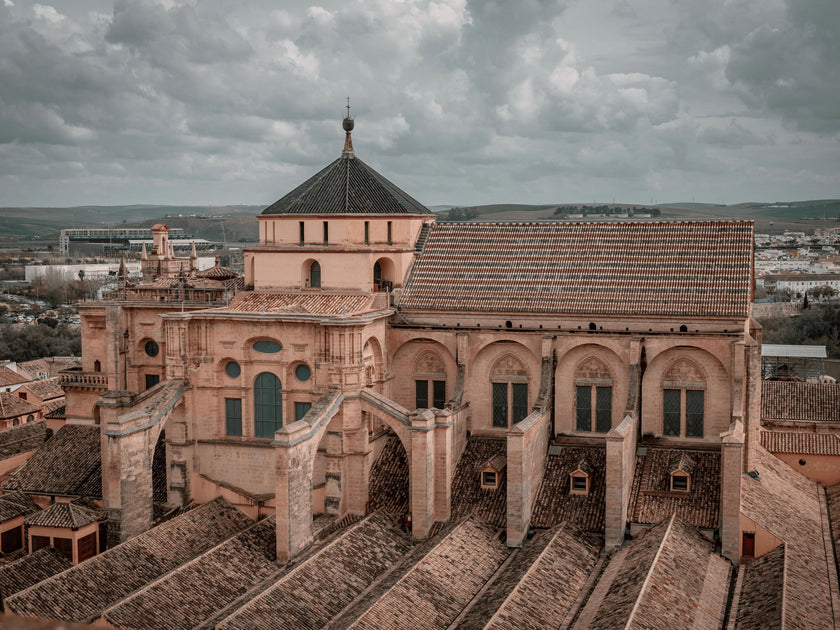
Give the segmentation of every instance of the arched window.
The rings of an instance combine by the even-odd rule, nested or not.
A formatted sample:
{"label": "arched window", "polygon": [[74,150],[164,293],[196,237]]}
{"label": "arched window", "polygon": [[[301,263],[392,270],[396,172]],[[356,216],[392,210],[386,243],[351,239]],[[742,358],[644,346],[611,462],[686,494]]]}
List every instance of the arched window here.
{"label": "arched window", "polygon": [[442,360],[436,352],[430,351],[425,351],[418,356],[414,364],[413,373],[415,384],[415,408],[421,409],[434,407],[440,409],[445,408],[446,398],[446,375]]}
{"label": "arched window", "polygon": [[668,436],[704,437],[705,377],[703,371],[698,365],[686,359],[678,359],[666,370],[663,381],[663,435]]}
{"label": "arched window", "polygon": [[515,357],[511,355],[505,355],[496,362],[491,371],[492,401],[492,427],[497,428],[506,428],[523,420],[528,414],[528,376],[523,364]]}
{"label": "arched window", "polygon": [[100,372],[101,370],[101,364],[100,360],[95,360],[94,363],[94,371],[96,372]]}
{"label": "arched window", "polygon": [[578,367],[575,373],[576,430],[580,431],[605,433],[610,431],[612,423],[612,376],[608,368],[602,361],[595,357],[587,357]]}
{"label": "arched window", "polygon": [[374,263],[373,274],[373,282],[375,286],[376,290],[377,290],[382,281],[382,269],[381,265],[378,261]]}
{"label": "arched window", "polygon": [[275,431],[282,427],[282,386],[280,380],[272,373],[264,372],[257,376],[254,386],[254,403],[255,437],[273,437]]}
{"label": "arched window", "polygon": [[320,265],[317,261],[313,261],[310,266],[309,273],[309,286],[312,288],[321,288],[321,269]]}

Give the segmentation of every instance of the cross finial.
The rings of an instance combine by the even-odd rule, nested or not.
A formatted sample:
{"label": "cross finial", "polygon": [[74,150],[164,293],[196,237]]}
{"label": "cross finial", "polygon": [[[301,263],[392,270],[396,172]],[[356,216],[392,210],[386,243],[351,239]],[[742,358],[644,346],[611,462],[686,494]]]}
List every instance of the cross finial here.
{"label": "cross finial", "polygon": [[347,103],[346,107],[347,111],[347,118],[351,117],[350,116],[350,98],[348,95],[347,99]]}

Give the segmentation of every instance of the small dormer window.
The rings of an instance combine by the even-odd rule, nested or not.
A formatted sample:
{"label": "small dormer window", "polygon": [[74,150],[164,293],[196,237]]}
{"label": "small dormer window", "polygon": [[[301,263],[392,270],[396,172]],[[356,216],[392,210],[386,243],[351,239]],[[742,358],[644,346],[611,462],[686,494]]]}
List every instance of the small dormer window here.
{"label": "small dormer window", "polygon": [[590,490],[590,484],[593,468],[584,457],[578,462],[577,466],[570,474],[569,493],[573,495],[588,495]]}
{"label": "small dormer window", "polygon": [[670,492],[687,493],[690,491],[691,475],[694,469],[694,461],[688,454],[683,453],[672,463],[670,475]]}
{"label": "small dormer window", "polygon": [[506,466],[506,455],[499,454],[493,457],[485,463],[481,470],[481,475],[480,480],[482,489],[491,490],[496,490],[501,486],[503,471]]}
{"label": "small dormer window", "polygon": [[587,493],[588,480],[586,476],[580,475],[571,475],[571,492],[576,493]]}
{"label": "small dormer window", "polygon": [[688,492],[689,488],[689,476],[685,474],[675,473],[671,475],[671,491],[676,492]]}

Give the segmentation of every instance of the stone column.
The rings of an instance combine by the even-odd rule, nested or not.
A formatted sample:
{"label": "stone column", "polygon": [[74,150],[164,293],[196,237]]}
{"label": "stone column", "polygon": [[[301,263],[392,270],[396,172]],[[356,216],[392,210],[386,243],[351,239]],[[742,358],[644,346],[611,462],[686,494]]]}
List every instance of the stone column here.
{"label": "stone column", "polygon": [[739,561],[740,549],[740,510],[742,463],[744,444],[744,435],[743,424],[737,419],[730,430],[722,435],[721,464],[721,498],[720,521],[721,554],[736,565]]}
{"label": "stone column", "polygon": [[312,450],[312,440],[304,439],[310,427],[301,423],[294,423],[300,425],[291,431],[287,426],[277,432],[274,444],[276,456],[276,524],[277,558],[278,562],[287,562],[312,540],[312,506],[311,465],[314,454]]}
{"label": "stone column", "polygon": [[434,484],[435,480],[434,451],[434,427],[435,421],[434,414],[427,408],[411,416],[410,441],[411,445],[410,468],[410,505],[412,520],[412,532],[415,538],[425,538],[428,534],[434,521]]}

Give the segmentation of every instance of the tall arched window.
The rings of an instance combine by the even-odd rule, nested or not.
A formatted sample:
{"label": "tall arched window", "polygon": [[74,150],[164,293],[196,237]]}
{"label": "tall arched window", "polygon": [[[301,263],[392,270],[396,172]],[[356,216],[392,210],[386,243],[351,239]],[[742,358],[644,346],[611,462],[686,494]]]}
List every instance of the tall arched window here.
{"label": "tall arched window", "polygon": [[377,291],[382,281],[382,269],[381,265],[378,261],[374,263],[373,272],[373,282],[375,287]]}
{"label": "tall arched window", "polygon": [[589,432],[593,431],[603,433],[610,431],[612,423],[612,376],[608,368],[602,361],[595,357],[587,357],[576,369],[575,376],[576,430]]}
{"label": "tall arched window", "polygon": [[254,403],[255,437],[273,437],[275,431],[282,427],[282,388],[281,381],[272,373],[264,372],[257,376],[254,386]]}
{"label": "tall arched window", "polygon": [[515,357],[511,355],[505,355],[496,362],[491,371],[492,403],[492,424],[494,428],[506,428],[524,419],[528,414],[528,376],[523,364]]}
{"label": "tall arched window", "polygon": [[310,266],[309,280],[310,280],[309,286],[313,288],[321,288],[321,269],[320,265],[317,261],[313,261]]}
{"label": "tall arched window", "polygon": [[686,359],[678,359],[665,372],[663,382],[663,435],[669,436],[704,437],[705,376],[701,368],[694,363]]}

